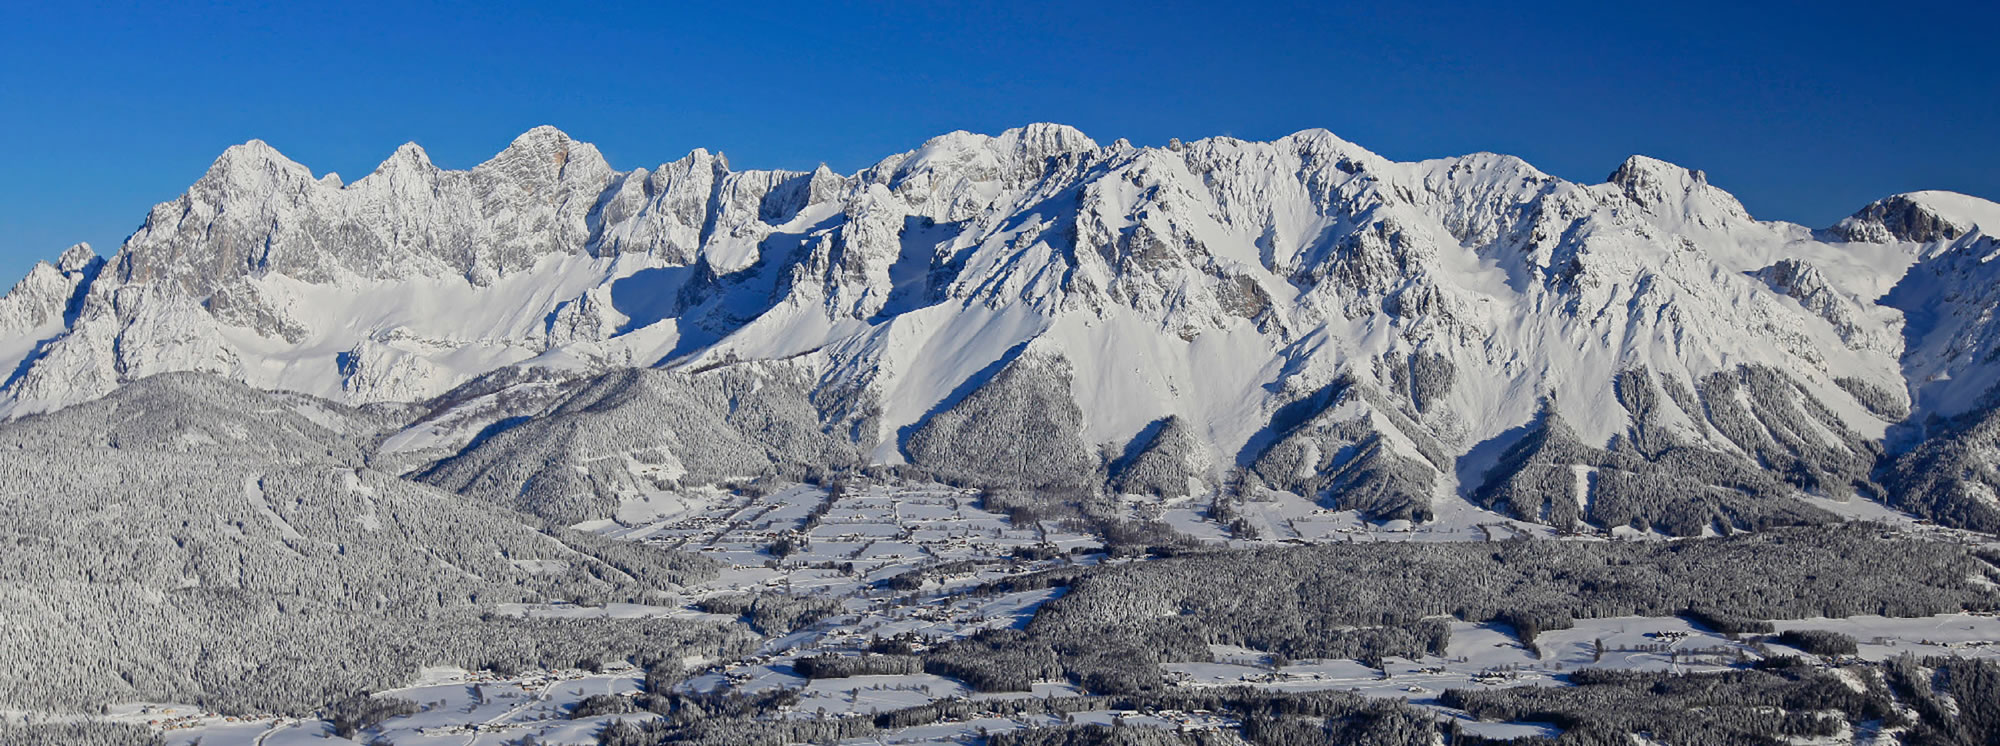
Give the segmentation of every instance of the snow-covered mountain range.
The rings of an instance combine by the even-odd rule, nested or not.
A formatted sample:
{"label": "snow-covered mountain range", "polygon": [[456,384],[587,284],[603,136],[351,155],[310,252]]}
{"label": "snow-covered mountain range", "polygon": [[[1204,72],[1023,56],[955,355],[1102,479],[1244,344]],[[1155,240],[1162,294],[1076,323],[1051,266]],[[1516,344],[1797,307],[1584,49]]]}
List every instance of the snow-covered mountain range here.
{"label": "snow-covered mountain range", "polygon": [[350,404],[418,403],[411,425],[379,444],[380,455],[426,482],[568,521],[607,516],[621,498],[676,485],[764,473],[906,464],[931,476],[986,486],[1184,494],[1251,482],[1389,519],[1428,517],[1441,500],[1469,499],[1522,519],[1693,534],[1813,519],[1796,494],[1880,499],[1955,524],[2000,531],[1994,387],[2000,378],[2000,205],[1966,195],[1927,191],[1887,197],[1826,230],[1757,220],[1700,172],[1635,155],[1599,184],[1570,183],[1502,154],[1395,163],[1317,129],[1262,143],[1220,137],[1156,149],[1095,142],[1073,128],[1041,123],[997,135],[946,134],[856,173],[737,170],[705,149],[651,169],[614,170],[594,147],[542,126],[468,172],[439,169],[412,143],[352,184],[313,172],[258,141],[230,148],[183,196],[159,205],[108,261],[81,245],[34,269],[0,301],[0,411],[14,418],[93,399],[154,373],[191,370]]}

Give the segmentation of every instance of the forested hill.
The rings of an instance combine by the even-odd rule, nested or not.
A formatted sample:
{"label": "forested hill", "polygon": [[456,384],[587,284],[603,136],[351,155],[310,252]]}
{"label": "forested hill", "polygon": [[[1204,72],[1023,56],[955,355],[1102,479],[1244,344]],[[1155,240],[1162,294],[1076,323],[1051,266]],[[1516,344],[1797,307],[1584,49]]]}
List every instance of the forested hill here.
{"label": "forested hill", "polygon": [[211,376],[178,374],[146,379],[97,401],[0,426],[0,538],[0,649],[0,707],[79,711],[121,701],[191,702],[229,711],[306,713],[352,692],[399,685],[425,664],[517,668],[590,658],[673,657],[733,644],[740,632],[677,621],[555,624],[489,615],[505,602],[670,600],[680,585],[713,576],[712,562],[647,547],[610,543],[366,468],[363,456],[386,421],[345,407],[293,394],[269,394]]}

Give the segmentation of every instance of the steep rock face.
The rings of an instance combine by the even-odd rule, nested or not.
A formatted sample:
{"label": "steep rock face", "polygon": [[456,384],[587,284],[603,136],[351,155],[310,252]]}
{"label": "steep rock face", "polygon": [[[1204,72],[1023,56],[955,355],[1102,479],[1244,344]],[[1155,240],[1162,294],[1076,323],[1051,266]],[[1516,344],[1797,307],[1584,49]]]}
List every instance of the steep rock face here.
{"label": "steep rock face", "polygon": [[105,264],[87,244],[80,243],[67,248],[55,262],[39,262],[0,299],[0,372],[6,376],[1,386],[12,388],[21,377],[30,370],[49,342],[62,335],[66,327],[74,323],[83,298]]}
{"label": "steep rock face", "polygon": [[1840,290],[1821,269],[1804,259],[1788,258],[1752,273],[1775,291],[1797,301],[1802,307],[1826,320],[1850,348],[1894,355],[1901,352],[1902,319],[1899,314],[1884,314],[1867,302]]}
{"label": "steep rock face", "polygon": [[2000,231],[2000,211],[1991,202],[1951,192],[1925,191],[1894,195],[1871,204],[1834,226],[1831,232],[1849,241],[1880,243],[1938,243],[1951,241],[1975,230]]}
{"label": "steep rock face", "polygon": [[173,285],[197,299],[211,294],[218,285],[243,274],[277,273],[310,283],[328,283],[342,278],[393,279],[458,275],[478,285],[532,265],[542,255],[581,252],[590,234],[588,219],[615,174],[592,146],[574,141],[553,128],[541,127],[524,134],[491,160],[469,171],[447,171],[436,167],[415,143],[401,147],[368,176],[348,186],[319,178],[259,140],[231,148],[180,199],[157,206],[119,254],[112,272],[122,282]]}
{"label": "steep rock face", "polygon": [[[658,168],[614,171],[592,147],[545,127],[468,172],[439,169],[412,145],[354,184],[312,174],[260,142],[232,148],[180,199],[161,205],[91,283],[43,270],[24,284],[13,315],[42,320],[69,286],[62,321],[9,337],[22,350],[3,405],[16,415],[90,398],[152,371],[199,370],[351,402],[423,400],[512,365],[587,377],[628,365],[692,373],[781,360],[816,424],[871,461],[964,469],[981,431],[1030,421],[1079,454],[1043,476],[1065,483],[1097,472],[1157,422],[1173,422],[1170,452],[1132,454],[1148,471],[1249,469],[1268,484],[1376,515],[1420,517],[1436,500],[1475,493],[1522,427],[1558,419],[1579,447],[1603,451],[1643,429],[1780,474],[1786,488],[1842,496],[1866,481],[1864,462],[1897,420],[1970,408],[1994,375],[1989,223],[2000,207],[1958,194],[1914,192],[1877,203],[1827,232],[1757,220],[1701,172],[1635,155],[1598,185],[1567,183],[1502,154],[1395,163],[1317,129],[1262,143],[1218,137],[1168,148],[1101,145],[1068,126],[1034,125],[991,136],[952,132],[854,173],[734,170],[722,155],[700,150]],[[1635,368],[1691,403],[1660,408],[1661,423],[1637,421],[1618,382]],[[1019,482],[1029,471],[1002,469],[982,478]],[[1136,476],[1134,490],[1177,489]],[[714,476],[756,465],[719,461]]]}
{"label": "steep rock face", "polygon": [[65,315],[71,313],[81,291],[93,280],[105,262],[86,244],[79,243],[66,249],[54,263],[39,262],[0,299],[0,335],[12,336],[28,334],[66,323]]}
{"label": "steep rock face", "polygon": [[[545,316],[611,275],[621,254],[645,255],[648,261],[621,265],[635,271],[648,262],[686,264],[707,241],[718,248],[716,259],[739,264],[756,261],[755,245],[779,222],[831,188],[824,178],[779,172],[730,173],[723,159],[700,150],[654,171],[613,172],[594,148],[547,126],[525,133],[496,157],[468,171],[441,170],[414,144],[402,146],[369,176],[350,184],[313,174],[260,141],[230,148],[181,198],[158,206],[107,267],[104,291],[86,298],[71,327],[49,346],[65,381],[29,382],[9,393],[32,410],[93,397],[156,368],[229,371],[239,352],[286,359],[233,372],[255,383],[363,402],[433,396],[483,371],[531,357],[550,347]],[[372,342],[398,329],[431,342],[418,360],[401,357],[373,365]],[[596,342],[618,331],[600,324],[562,330],[561,343]],[[162,348],[127,352],[152,341],[168,325],[179,331]],[[274,357],[269,347],[293,348]]]}

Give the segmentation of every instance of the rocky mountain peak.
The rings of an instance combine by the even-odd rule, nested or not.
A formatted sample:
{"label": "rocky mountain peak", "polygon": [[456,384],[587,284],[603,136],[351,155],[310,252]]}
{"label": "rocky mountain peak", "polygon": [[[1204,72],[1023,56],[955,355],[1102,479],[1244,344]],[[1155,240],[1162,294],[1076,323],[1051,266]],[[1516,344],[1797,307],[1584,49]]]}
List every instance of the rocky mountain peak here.
{"label": "rocky mountain peak", "polygon": [[61,253],[55,263],[55,267],[65,274],[71,274],[87,270],[93,264],[103,261],[88,243],[80,242],[69,247]]}
{"label": "rocky mountain peak", "polygon": [[1946,191],[1921,191],[1894,195],[1870,204],[1831,228],[1833,234],[1850,241],[1927,243],[1954,240],[1976,229],[1990,233],[2000,230],[2000,205],[1977,197]]}
{"label": "rocky mountain peak", "polygon": [[416,171],[425,172],[437,170],[425,150],[415,142],[407,142],[400,146],[376,168],[375,173]]}
{"label": "rocky mountain peak", "polygon": [[244,143],[228,147],[212,164],[198,184],[207,184],[219,189],[244,190],[266,189],[278,184],[313,180],[309,168],[290,159],[262,140],[253,139]]}
{"label": "rocky mountain peak", "polygon": [[1607,182],[1619,186],[1629,198],[1642,204],[1660,204],[1669,196],[1683,194],[1697,187],[1707,184],[1705,173],[1651,157],[1636,154],[1629,157],[1608,177]]}
{"label": "rocky mountain peak", "polygon": [[1296,149],[1302,158],[1310,163],[1329,162],[1339,170],[1346,173],[1373,171],[1379,172],[1389,161],[1363,147],[1339,137],[1330,131],[1322,128],[1311,128],[1294,133],[1278,141]]}
{"label": "rocky mountain peak", "polygon": [[997,182],[1010,186],[1017,186],[1041,177],[1050,158],[1097,151],[1098,145],[1074,127],[1050,124],[1036,124],[1008,130],[994,136],[958,131],[932,138],[916,150],[884,160],[870,171],[889,175],[890,187],[921,201],[927,201],[930,195],[913,193],[952,188],[962,179],[974,183]]}
{"label": "rocky mountain peak", "polygon": [[1081,131],[1071,126],[1051,123],[1036,123],[1004,131],[993,140],[1004,149],[1012,150],[1018,157],[1029,160],[1038,160],[1057,155],[1093,151],[1099,148],[1098,144]]}
{"label": "rocky mountain peak", "polygon": [[503,150],[478,169],[504,171],[516,176],[530,174],[552,181],[574,171],[580,173],[600,173],[610,171],[609,166],[593,145],[574,140],[567,134],[553,126],[543,125],[531,129],[516,138]]}
{"label": "rocky mountain peak", "polygon": [[1734,196],[1709,184],[1705,172],[1642,155],[1632,155],[1608,177],[1608,183],[1617,187],[1625,197],[1648,211],[1680,212],[1682,217],[1702,220],[1714,212],[1718,218],[1747,220],[1750,216]]}

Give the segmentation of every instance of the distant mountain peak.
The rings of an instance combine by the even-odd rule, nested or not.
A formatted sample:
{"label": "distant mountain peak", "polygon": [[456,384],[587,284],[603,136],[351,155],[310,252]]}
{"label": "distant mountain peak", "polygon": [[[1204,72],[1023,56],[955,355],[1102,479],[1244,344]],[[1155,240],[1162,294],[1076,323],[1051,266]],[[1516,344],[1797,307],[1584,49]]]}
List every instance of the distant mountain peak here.
{"label": "distant mountain peak", "polygon": [[261,139],[253,139],[244,143],[228,147],[213,163],[204,178],[208,180],[224,180],[246,185],[257,183],[257,179],[281,174],[288,177],[311,179],[310,169],[290,159]]}
{"label": "distant mountain peak", "polygon": [[1833,227],[1833,233],[1852,241],[1925,243],[1952,240],[1975,230],[2000,234],[2000,204],[1976,197],[1948,191],[1931,190],[1897,194],[1869,204]]}
{"label": "distant mountain peak", "polygon": [[57,269],[66,274],[83,271],[93,263],[101,260],[89,243],[80,242],[69,247],[61,253],[55,263]]}
{"label": "distant mountain peak", "polygon": [[604,161],[594,146],[574,140],[566,133],[550,125],[542,125],[533,128],[516,137],[512,142],[485,165],[496,165],[534,164],[560,172],[568,167],[572,159],[583,160],[594,159],[597,165],[603,165]]}
{"label": "distant mountain peak", "polygon": [[1734,196],[1710,184],[1705,172],[1647,156],[1635,154],[1629,157],[1608,177],[1607,182],[1618,187],[1627,198],[1650,210],[1677,208],[1683,217],[1699,220],[1713,211],[1722,219],[1749,219],[1749,213]]}
{"label": "distant mountain peak", "polygon": [[376,172],[395,170],[414,169],[427,171],[436,169],[424,148],[414,142],[407,142],[400,146],[376,168]]}
{"label": "distant mountain peak", "polygon": [[1005,130],[994,140],[1004,143],[1009,143],[1029,153],[1043,155],[1059,153],[1091,151],[1099,148],[1098,144],[1079,129],[1068,125],[1042,122]]}
{"label": "distant mountain peak", "polygon": [[1644,204],[1658,204],[1669,194],[1682,194],[1707,184],[1706,174],[1699,170],[1694,170],[1652,157],[1636,154],[1629,157],[1608,177],[1607,182],[1619,186],[1629,198]]}

